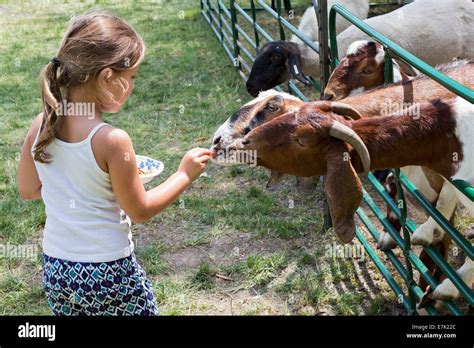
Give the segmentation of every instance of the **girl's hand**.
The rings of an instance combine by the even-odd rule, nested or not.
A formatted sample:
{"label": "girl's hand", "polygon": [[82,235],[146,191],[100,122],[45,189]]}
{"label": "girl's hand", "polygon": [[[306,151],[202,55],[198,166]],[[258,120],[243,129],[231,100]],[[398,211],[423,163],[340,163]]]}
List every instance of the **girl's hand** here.
{"label": "girl's hand", "polygon": [[186,153],[182,160],[178,169],[178,173],[179,172],[186,174],[190,181],[194,181],[202,173],[203,173],[208,162],[212,155],[212,153],[210,150],[202,148],[194,148]]}

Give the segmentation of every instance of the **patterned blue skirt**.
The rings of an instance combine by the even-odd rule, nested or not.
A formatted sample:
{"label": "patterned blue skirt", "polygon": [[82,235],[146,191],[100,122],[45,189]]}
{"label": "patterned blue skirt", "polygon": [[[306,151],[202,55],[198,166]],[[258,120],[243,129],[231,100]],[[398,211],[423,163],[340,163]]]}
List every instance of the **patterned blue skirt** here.
{"label": "patterned blue skirt", "polygon": [[145,272],[137,262],[134,253],[128,257],[110,262],[92,263],[73,262],[55,258],[43,254],[44,266],[42,281],[50,307],[55,315],[145,315],[159,315],[151,283],[146,277]]}

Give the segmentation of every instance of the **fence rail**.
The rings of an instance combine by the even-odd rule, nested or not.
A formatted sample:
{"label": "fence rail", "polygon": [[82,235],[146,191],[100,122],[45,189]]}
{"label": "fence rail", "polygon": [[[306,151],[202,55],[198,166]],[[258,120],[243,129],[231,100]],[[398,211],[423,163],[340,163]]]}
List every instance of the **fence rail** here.
{"label": "fence rail", "polygon": [[[382,186],[370,172],[368,180],[374,190],[391,209],[400,220],[403,227],[403,236],[390,224],[385,215],[368,192],[364,190],[363,201],[402,250],[404,263],[391,251],[382,251],[390,264],[404,281],[408,293],[405,293],[383,261],[368,241],[358,226],[356,230],[356,237],[400,301],[409,313],[415,314],[415,302],[422,298],[423,292],[414,280],[412,267],[418,271],[421,277],[433,288],[438,285],[436,279],[431,275],[426,266],[413,251],[410,244],[410,235],[417,229],[415,223],[407,217],[407,210],[402,187],[416,199],[422,207],[446,232],[466,255],[472,259],[474,254],[471,244],[439,213],[407,178],[397,170],[395,172],[400,195],[398,200],[403,202],[401,207],[390,196]],[[305,34],[301,32],[282,15],[281,0],[277,0],[277,11],[273,10],[264,0],[248,0],[248,7],[244,8],[234,0],[228,0],[228,6],[221,0],[201,0],[201,13],[222,45],[225,51],[243,79],[247,79],[248,73],[261,45],[263,40],[268,42],[276,40],[258,21],[259,14],[264,13],[274,19],[278,27],[279,40],[286,40],[285,30],[299,38],[304,44],[317,53],[321,50],[318,42],[314,42]],[[338,13],[382,45],[385,51],[386,69],[385,77],[387,82],[392,80],[391,58],[389,54],[391,52],[466,100],[474,103],[474,92],[446,76],[379,33],[338,4],[329,11],[329,37],[333,68],[339,63],[338,59],[337,40],[335,32],[335,18]],[[474,294],[437,250],[432,247],[423,247],[424,250],[460,291],[470,305],[474,307]],[[356,212],[361,222],[375,242],[379,242],[380,234],[361,207]],[[474,201],[474,188],[467,183],[459,180],[451,182],[472,201]],[[286,89],[305,101],[309,100],[294,82],[287,81]],[[443,301],[446,307],[453,315],[463,315],[462,310],[452,301]],[[426,308],[430,315],[439,315],[438,311],[430,303]],[[311,78],[314,89],[320,93],[320,84]],[[241,24],[241,20],[252,28],[252,33],[247,32]],[[328,43],[321,43],[321,47],[328,49]]]}

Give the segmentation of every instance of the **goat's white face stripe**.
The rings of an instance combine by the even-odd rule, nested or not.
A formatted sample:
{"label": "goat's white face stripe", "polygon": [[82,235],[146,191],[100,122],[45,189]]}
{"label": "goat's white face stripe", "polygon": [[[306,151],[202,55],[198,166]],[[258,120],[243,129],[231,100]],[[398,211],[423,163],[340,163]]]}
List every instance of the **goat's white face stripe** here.
{"label": "goat's white face stripe", "polygon": [[214,139],[221,137],[220,143],[227,144],[231,142],[231,138],[232,128],[230,122],[230,118],[228,118],[217,130],[214,135],[213,142],[214,144]]}
{"label": "goat's white face stripe", "polygon": [[256,104],[271,96],[281,95],[284,99],[288,99],[299,100],[298,98],[290,94],[284,92],[280,92],[272,89],[269,90],[260,92],[257,98],[254,99],[245,104],[244,106],[247,106]]}
{"label": "goat's white face stripe", "polygon": [[[455,121],[456,120],[455,133],[461,145],[463,153],[463,160],[457,163],[457,171],[453,178],[454,179],[460,179],[466,181],[472,185],[474,185],[474,105],[459,96],[453,105]],[[462,154],[458,154],[459,157]]]}

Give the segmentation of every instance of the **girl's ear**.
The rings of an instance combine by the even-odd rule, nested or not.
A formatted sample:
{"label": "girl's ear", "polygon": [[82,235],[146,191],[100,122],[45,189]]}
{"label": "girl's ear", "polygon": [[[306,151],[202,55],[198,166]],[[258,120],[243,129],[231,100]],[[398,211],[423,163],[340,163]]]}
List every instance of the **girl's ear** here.
{"label": "girl's ear", "polygon": [[99,74],[99,81],[104,83],[108,83],[111,78],[113,74],[113,72],[111,68],[104,68]]}
{"label": "girl's ear", "polygon": [[329,148],[330,149],[326,156],[327,164],[327,169],[325,181],[325,191],[333,223],[335,234],[345,243],[351,242],[355,235],[355,228],[354,215],[360,204],[362,199],[362,185],[360,180],[350,161],[348,145],[340,140],[334,140]]}

